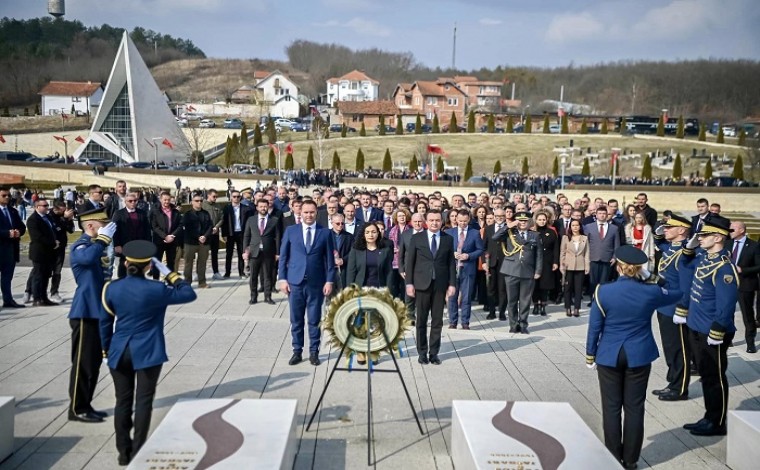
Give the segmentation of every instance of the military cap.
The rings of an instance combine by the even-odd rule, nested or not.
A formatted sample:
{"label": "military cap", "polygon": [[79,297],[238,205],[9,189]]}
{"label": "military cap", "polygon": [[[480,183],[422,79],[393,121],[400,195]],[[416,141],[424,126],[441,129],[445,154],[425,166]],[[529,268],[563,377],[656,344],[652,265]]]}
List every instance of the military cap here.
{"label": "military cap", "polygon": [[516,214],[515,213],[514,219],[520,221],[527,221],[531,219],[531,215],[528,211],[523,211]]}
{"label": "military cap", "polygon": [[104,223],[111,222],[104,208],[96,208],[90,210],[79,213],[79,219],[80,223],[88,221],[96,221]]}
{"label": "military cap", "polygon": [[127,261],[134,263],[145,263],[149,262],[156,252],[156,247],[152,242],[145,240],[134,240],[125,244],[122,250],[122,253]]}
{"label": "military cap", "polygon": [[681,216],[675,214],[669,210],[664,211],[664,215],[669,218],[663,225],[665,227],[678,227],[691,228],[691,221]]}
{"label": "military cap", "polygon": [[648,262],[648,257],[643,251],[631,245],[622,245],[615,252],[615,258],[620,262],[631,265],[640,265]]}
{"label": "military cap", "polygon": [[239,191],[242,193],[250,192],[251,194],[253,191],[254,190],[250,187],[246,187],[242,189]]}
{"label": "military cap", "polygon": [[718,234],[728,236],[734,230],[730,228],[730,220],[722,216],[715,214],[705,219],[703,224],[698,234]]}

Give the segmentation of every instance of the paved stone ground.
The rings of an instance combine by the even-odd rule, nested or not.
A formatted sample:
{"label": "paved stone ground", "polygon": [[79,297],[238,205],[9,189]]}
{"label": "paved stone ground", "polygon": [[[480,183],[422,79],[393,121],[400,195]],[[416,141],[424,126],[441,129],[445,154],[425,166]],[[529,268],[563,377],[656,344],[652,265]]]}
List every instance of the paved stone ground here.
{"label": "paved stone ground", "polygon": [[[263,304],[248,306],[248,283],[235,279],[213,282],[192,304],[171,308],[167,317],[166,332],[170,361],[164,365],[155,402],[153,426],[158,425],[170,408],[179,398],[297,398],[299,447],[295,469],[361,468],[367,462],[366,373],[337,372],[326,397],[324,407],[309,433],[304,427],[338,353],[322,347],[322,365],[316,368],[306,363],[293,367],[286,364],[291,353],[286,299],[278,294],[276,307]],[[580,319],[565,317],[561,306],[551,306],[548,318],[531,317],[531,335],[510,335],[504,322],[485,320],[480,308],[476,308],[471,331],[444,329],[441,366],[419,366],[412,335],[407,333],[400,365],[426,434],[420,435],[395,374],[373,374],[377,466],[384,468],[451,468],[451,403],[453,399],[568,401],[597,435],[601,436],[600,399],[596,375],[584,366],[584,346],[587,320],[585,308]],[[66,416],[69,363],[69,328],[65,317],[75,285],[68,269],[64,271],[62,294],[66,300],[64,306],[0,311],[0,394],[17,397],[15,454],[0,465],[0,469],[117,469],[112,417],[98,425],[68,422]],[[695,380],[690,389],[692,400],[667,404],[648,396],[645,441],[640,468],[674,469],[689,468],[725,468],[726,438],[696,438],[680,428],[683,423],[698,420],[703,412],[701,388]],[[760,410],[760,365],[756,356],[746,354],[741,338],[729,352],[730,409]],[[111,378],[104,367],[94,403],[95,407],[113,413],[114,394]],[[665,363],[659,359],[653,366],[650,390],[664,386]],[[29,268],[19,267],[14,282],[14,291],[20,299]],[[386,356],[379,367],[389,367],[393,364]]]}

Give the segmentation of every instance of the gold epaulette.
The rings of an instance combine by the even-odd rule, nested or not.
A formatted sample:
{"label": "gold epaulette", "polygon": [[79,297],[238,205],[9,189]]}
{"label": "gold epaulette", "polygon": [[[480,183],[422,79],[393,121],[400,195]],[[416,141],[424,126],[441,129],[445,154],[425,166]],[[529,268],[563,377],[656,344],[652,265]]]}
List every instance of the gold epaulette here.
{"label": "gold epaulette", "polygon": [[518,243],[514,235],[513,229],[509,228],[508,231],[509,238],[512,244],[513,248],[511,251],[507,251],[504,243],[502,241],[502,250],[505,257],[513,256],[523,250],[523,244]]}

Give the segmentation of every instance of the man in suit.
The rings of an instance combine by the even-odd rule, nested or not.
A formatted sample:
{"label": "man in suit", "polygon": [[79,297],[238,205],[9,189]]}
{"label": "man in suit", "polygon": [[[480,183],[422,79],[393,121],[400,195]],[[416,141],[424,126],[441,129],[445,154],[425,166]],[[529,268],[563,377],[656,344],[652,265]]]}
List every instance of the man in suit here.
{"label": "man in suit", "polygon": [[320,226],[332,229],[331,220],[332,215],[339,213],[338,207],[339,205],[337,199],[332,201],[328,201],[325,206],[327,208],[323,211],[318,211],[317,222]]}
{"label": "man in suit", "polygon": [[705,221],[709,220],[711,214],[709,210],[709,201],[705,198],[701,198],[697,200],[696,206],[697,210],[697,215],[693,216],[691,226],[690,236],[700,231]]}
{"label": "man in suit", "polygon": [[504,257],[503,244],[494,240],[493,236],[503,228],[507,222],[505,209],[494,209],[494,216],[495,223],[485,228],[484,237],[485,263],[489,272],[488,297],[489,305],[488,303],[489,313],[485,319],[495,319],[497,304],[499,312],[498,318],[502,321],[506,321],[507,296],[505,275],[501,272],[500,268],[503,263]]}
{"label": "man in suit", "polygon": [[301,224],[301,208],[303,200],[299,196],[291,200],[290,204],[291,210],[283,213],[281,218],[282,234],[286,228],[292,225]]}
{"label": "man in suit", "polygon": [[92,211],[93,209],[104,208],[103,195],[103,191],[100,185],[93,184],[88,187],[88,199],[84,203],[77,206],[77,214]]}
{"label": "man in suit", "polygon": [[355,235],[358,222],[355,217],[356,213],[356,209],[353,203],[349,202],[343,207],[344,223],[344,230],[345,230],[352,235]]}
{"label": "man in suit", "polygon": [[291,329],[293,354],[288,364],[295,365],[301,362],[304,340],[305,316],[308,320],[310,363],[315,366],[320,365],[319,352],[321,332],[319,326],[321,318],[321,310],[324,297],[331,294],[335,280],[334,248],[333,240],[328,230],[316,224],[317,207],[315,201],[303,201],[301,209],[302,223],[288,227],[284,232],[281,243],[278,274],[280,291],[289,297]]}
{"label": "man in suit", "polygon": [[34,306],[53,306],[58,304],[48,299],[47,292],[48,284],[52,274],[56,259],[55,251],[59,243],[57,239],[54,225],[48,216],[49,204],[46,199],[40,198],[35,203],[35,210],[27,220],[27,227],[30,237],[29,258],[33,264],[31,289]]}
{"label": "man in suit", "polygon": [[206,199],[201,206],[211,217],[213,226],[211,235],[209,239],[209,249],[210,253],[212,270],[213,274],[212,279],[217,280],[224,279],[219,272],[218,254],[220,241],[220,231],[223,223],[222,210],[216,203],[218,192],[214,189],[209,189],[206,195]]}
{"label": "man in suit", "polygon": [[528,318],[535,282],[541,276],[543,259],[542,241],[536,233],[527,229],[532,216],[526,212],[517,212],[515,216],[515,220],[501,228],[493,237],[494,241],[503,243],[505,252],[500,271],[505,277],[508,302],[507,309],[509,313],[510,329],[511,333],[519,332],[523,334],[528,334]]}
{"label": "man in suit", "polygon": [[231,274],[232,258],[237,248],[238,266],[238,271],[241,278],[245,280],[243,253],[244,249],[243,242],[244,231],[248,218],[251,213],[251,209],[247,206],[242,204],[241,199],[241,192],[234,190],[231,193],[231,203],[225,207],[223,211],[222,238],[226,243],[226,261],[224,278],[229,278]]}
{"label": "man in suit", "polygon": [[356,214],[357,225],[360,226],[369,221],[383,221],[383,214],[382,210],[371,206],[372,199],[369,192],[363,192],[360,197],[360,207]]}
{"label": "man in suit", "polygon": [[353,246],[354,239],[353,235],[344,230],[344,216],[339,213],[334,213],[331,217],[331,225],[332,223],[331,234],[333,237],[335,251],[334,252],[335,263],[338,273],[337,280],[339,281],[335,288],[335,292],[338,292],[347,286],[346,282],[348,258]]}
{"label": "man in suit", "polygon": [[[729,248],[731,261],[739,274],[738,300],[745,328],[745,336],[747,347],[746,351],[753,354],[757,352],[755,341],[758,323],[755,310],[757,293],[760,287],[758,276],[760,272],[760,244],[746,236],[746,223],[739,221],[733,221],[729,227],[733,230],[730,234],[733,243]],[[758,313],[760,315],[760,304],[757,305]]]}
{"label": "man in suit", "polygon": [[[149,217],[154,243],[157,247],[156,258],[162,261],[165,253],[166,255],[166,264],[173,268],[176,260],[177,248],[180,243],[182,232],[181,214],[171,202],[172,196],[167,192],[162,192],[160,196],[160,204],[152,209]],[[159,273],[157,269],[153,269],[152,274],[153,279],[159,279]]]}
{"label": "man in suit", "polygon": [[572,205],[566,202],[561,208],[561,215],[555,220],[553,225],[557,231],[558,237],[560,240],[569,230],[569,226],[571,219],[572,209]]}
{"label": "man in suit", "polygon": [[[424,231],[424,215],[417,213],[411,215],[412,230],[407,230],[403,231],[399,239],[398,266],[399,273],[404,280],[405,278],[405,259],[412,236],[423,231]],[[416,302],[414,297],[410,296],[405,293],[405,302],[407,309],[407,314],[411,322],[412,326],[415,326]],[[351,204],[346,206],[353,208]]]}
{"label": "man in suit", "polygon": [[212,231],[213,225],[210,214],[202,209],[203,198],[200,193],[191,193],[191,209],[187,211],[183,214],[182,221],[184,240],[184,275],[185,279],[188,283],[192,283],[192,278],[193,264],[196,263],[196,272],[198,279],[198,288],[204,288],[208,287],[205,274],[209,251],[209,246],[208,242]]}
{"label": "man in suit", "polygon": [[[412,236],[405,257],[404,269],[407,295],[416,299],[416,338],[419,363],[441,365],[439,355],[443,322],[443,312],[445,300],[455,295],[456,289],[456,272],[454,240],[451,236],[440,231],[442,224],[442,214],[437,210],[431,210],[426,213],[427,230]],[[427,324],[429,315],[431,319],[431,325],[429,343],[427,335]]]}
{"label": "man in suit", "polygon": [[483,243],[478,229],[473,229],[470,225],[470,213],[466,210],[460,210],[457,216],[457,226],[446,231],[454,240],[456,249],[454,256],[457,261],[457,277],[456,292],[454,296],[449,297],[448,303],[449,321],[449,329],[456,329],[458,321],[461,320],[462,329],[469,330],[469,325],[471,312],[472,292],[475,286],[478,260],[484,250]]}
{"label": "man in suit", "polygon": [[250,297],[249,304],[256,304],[258,300],[258,291],[259,276],[263,278],[264,301],[271,305],[275,304],[271,297],[273,280],[271,276],[275,259],[280,247],[280,223],[278,218],[270,216],[268,212],[269,207],[268,200],[260,199],[256,204],[256,215],[249,217],[246,224],[243,241],[244,251],[243,258],[248,261],[251,269],[250,276]]}
{"label": "man in suit", "polygon": [[106,211],[108,215],[112,220],[116,212],[127,207],[126,200],[128,195],[127,190],[127,184],[123,179],[116,182],[115,190],[105,204]]}
{"label": "man in suit", "polygon": [[584,232],[587,236],[589,245],[590,273],[590,286],[591,292],[595,291],[597,285],[608,282],[610,278],[612,267],[615,263],[614,252],[620,245],[620,238],[617,226],[607,222],[607,210],[606,206],[601,206],[596,209],[596,222],[583,226]]}
{"label": "man in suit", "polygon": [[124,199],[125,207],[116,211],[112,216],[112,220],[116,225],[117,229],[113,239],[114,250],[119,260],[117,270],[118,278],[124,278],[126,275],[125,259],[122,252],[124,245],[130,241],[137,240],[141,240],[152,241],[151,228],[148,214],[141,210],[137,209],[138,194],[134,192],[129,192]]}
{"label": "man in suit", "polygon": [[55,201],[52,213],[50,215],[56,230],[56,236],[59,243],[55,253],[55,262],[51,279],[50,299],[61,304],[62,300],[59,294],[59,288],[61,280],[61,272],[64,264],[69,234],[74,232],[74,208],[68,209],[66,201]]}
{"label": "man in suit", "polygon": [[11,289],[11,283],[15,269],[15,265],[20,261],[20,239],[26,232],[26,227],[16,209],[10,206],[10,193],[9,189],[4,187],[0,189],[0,290],[2,291],[3,303],[3,307],[8,308],[22,308],[25,306],[14,301]]}

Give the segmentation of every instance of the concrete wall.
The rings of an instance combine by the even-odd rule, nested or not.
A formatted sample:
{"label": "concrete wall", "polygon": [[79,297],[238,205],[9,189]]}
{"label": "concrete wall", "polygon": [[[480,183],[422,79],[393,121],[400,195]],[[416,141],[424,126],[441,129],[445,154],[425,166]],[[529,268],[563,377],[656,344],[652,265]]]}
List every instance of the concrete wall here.
{"label": "concrete wall", "polygon": [[571,202],[587,193],[591,198],[600,197],[608,200],[613,198],[618,200],[622,211],[626,204],[632,203],[639,192],[644,192],[648,195],[649,205],[657,210],[660,214],[667,209],[678,211],[696,212],[696,201],[701,198],[705,198],[712,202],[719,203],[723,211],[742,212],[756,212],[760,210],[760,192],[751,190],[742,191],[738,188],[708,188],[686,187],[681,189],[676,187],[659,188],[655,187],[624,187],[618,190],[612,191],[610,187],[599,186],[579,189],[567,189],[563,191],[568,197]]}

